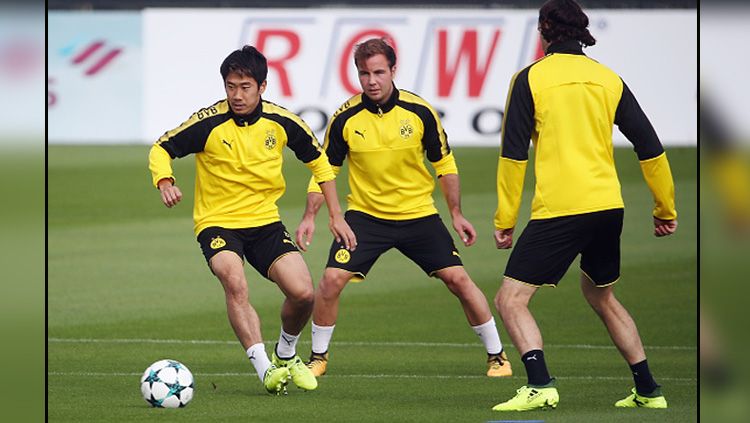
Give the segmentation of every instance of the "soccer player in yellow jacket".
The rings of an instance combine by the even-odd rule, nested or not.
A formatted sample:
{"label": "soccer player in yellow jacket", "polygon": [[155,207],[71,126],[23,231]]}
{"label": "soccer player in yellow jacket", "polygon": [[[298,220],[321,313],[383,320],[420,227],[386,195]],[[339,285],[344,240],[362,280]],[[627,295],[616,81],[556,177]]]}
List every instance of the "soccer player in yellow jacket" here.
{"label": "soccer player in yellow jacket", "polygon": [[[396,88],[393,82],[396,70],[396,56],[392,47],[382,39],[370,39],[358,45],[353,55],[363,92],[348,99],[334,115],[328,125],[324,145],[330,162],[336,172],[349,158],[349,183],[348,210],[344,216],[356,235],[358,243],[356,251],[351,251],[339,240],[333,241],[324,275],[316,290],[312,329],[312,354],[308,365],[317,376],[326,373],[329,345],[337,318],[340,294],[349,280],[363,280],[380,255],[394,247],[417,264],[426,274],[439,278],[460,301],[468,321],[487,349],[487,375],[493,377],[511,376],[512,371],[504,351],[486,298],[466,272],[450,234],[439,216],[432,197],[435,182],[425,166],[425,155],[434,168],[451,214],[453,226],[466,246],[475,243],[476,231],[462,214],[457,167],[438,116],[431,106],[415,94]],[[297,232],[297,242],[303,249],[310,241],[314,228],[314,218],[323,200],[317,185],[310,183],[306,210]]]}
{"label": "soccer player in yellow jacket", "polygon": [[[283,108],[260,98],[266,87],[267,59],[251,45],[230,53],[220,67],[227,98],[198,111],[179,127],[165,133],[150,149],[149,164],[154,185],[159,189],[163,203],[171,208],[183,198],[172,171],[171,160],[195,153],[196,170],[194,214],[194,230],[208,265],[224,287],[228,318],[233,329],[265,387],[271,394],[285,391],[289,379],[303,389],[312,390],[317,387],[317,380],[296,353],[296,344],[300,333],[310,317],[314,296],[311,275],[297,247],[281,222],[277,204],[286,187],[282,172],[283,148],[288,146],[312,172],[314,181],[322,190],[330,214],[330,228],[336,239],[350,249],[355,249],[356,238],[343,218],[335,187],[335,175],[324,152],[308,126],[297,116]],[[243,257],[263,276],[276,284],[286,297],[281,308],[282,328],[270,361],[262,340],[259,317],[248,301],[248,286],[244,271]]]}
{"label": "soccer player in yellow jacket", "polygon": [[587,29],[588,17],[574,0],[550,0],[540,8],[538,25],[546,55],[515,75],[510,86],[503,123],[501,147],[497,177],[498,206],[494,220],[497,249],[511,248],[522,192],[530,139],[534,142],[536,183],[531,218],[509,258],[502,283],[495,299],[497,309],[525,366],[528,382],[513,398],[494,407],[498,411],[518,411],[557,406],[559,396],[545,363],[541,333],[528,308],[529,302],[540,286],[556,286],[576,256],[581,255],[581,288],[583,295],[605,325],[613,341],[631,368],[635,384],[631,395],[615,403],[617,407],[667,408],[667,403],[649,369],[635,322],[614,295],[613,286],[620,276],[620,238],[623,222],[623,202],[613,157],[612,129],[615,124],[634,146],[646,181],[655,201],[653,213],[654,235],[661,236],[673,234],[677,227],[673,180],[666,155],[653,127],[623,80],[610,69],[586,56],[581,47],[594,45],[595,40]]}

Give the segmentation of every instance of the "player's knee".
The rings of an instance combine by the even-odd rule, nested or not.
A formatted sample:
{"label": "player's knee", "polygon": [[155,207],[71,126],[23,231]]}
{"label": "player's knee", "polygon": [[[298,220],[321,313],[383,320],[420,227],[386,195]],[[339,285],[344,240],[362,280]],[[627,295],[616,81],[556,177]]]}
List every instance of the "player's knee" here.
{"label": "player's knee", "polygon": [[504,320],[509,316],[517,312],[518,309],[527,306],[527,301],[522,297],[500,289],[497,294],[494,301],[498,312]]}
{"label": "player's knee", "polygon": [[332,272],[326,271],[318,287],[322,296],[326,298],[334,298],[338,297],[348,281],[350,276],[347,274],[343,274],[339,272]]}
{"label": "player's knee", "polygon": [[465,271],[454,271],[444,275],[441,278],[450,291],[455,293],[457,295],[461,296],[470,292],[474,285],[473,281]]}
{"label": "player's knee", "polygon": [[314,298],[314,291],[311,284],[307,284],[309,286],[297,292],[296,292],[294,296],[289,299],[293,301],[300,307],[307,307],[311,308],[313,306]]}
{"label": "player's knee", "polygon": [[585,297],[594,311],[598,314],[605,313],[616,306],[617,301],[613,295],[609,292],[593,292]]}
{"label": "player's knee", "polygon": [[233,275],[229,275],[222,279],[227,300],[235,302],[246,302],[248,298],[248,289],[246,281],[241,276]]}
{"label": "player's knee", "polygon": [[[501,300],[502,300],[500,291],[498,290],[493,300],[494,305],[496,310],[499,312],[497,313],[501,313]],[[501,317],[502,319],[502,314]]]}

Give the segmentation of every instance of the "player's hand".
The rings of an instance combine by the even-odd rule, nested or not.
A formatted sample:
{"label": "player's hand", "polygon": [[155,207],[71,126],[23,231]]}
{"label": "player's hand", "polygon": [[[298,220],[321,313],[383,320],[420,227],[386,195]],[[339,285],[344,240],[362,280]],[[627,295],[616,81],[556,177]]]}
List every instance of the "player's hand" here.
{"label": "player's hand", "polygon": [[341,214],[337,214],[330,217],[329,228],[334,236],[336,242],[344,244],[347,250],[354,251],[357,245],[356,236]]}
{"label": "player's hand", "polygon": [[314,217],[303,217],[296,231],[295,236],[297,245],[303,252],[307,252],[307,247],[310,245],[315,229]]}
{"label": "player's hand", "polygon": [[654,235],[657,237],[661,237],[671,235],[676,231],[678,224],[677,220],[662,220],[655,217],[653,218],[654,226]]}
{"label": "player's hand", "polygon": [[171,180],[166,178],[158,181],[158,189],[160,190],[161,196],[162,201],[166,207],[170,208],[174,206],[182,200],[182,194],[180,190],[177,186],[173,184]]}
{"label": "player's hand", "polygon": [[476,232],[472,224],[462,215],[458,215],[453,217],[453,225],[454,229],[458,234],[465,246],[470,246],[474,244],[476,240]]}
{"label": "player's hand", "polygon": [[496,229],[494,235],[497,249],[508,249],[512,247],[513,243],[513,234],[514,228],[507,229]]}

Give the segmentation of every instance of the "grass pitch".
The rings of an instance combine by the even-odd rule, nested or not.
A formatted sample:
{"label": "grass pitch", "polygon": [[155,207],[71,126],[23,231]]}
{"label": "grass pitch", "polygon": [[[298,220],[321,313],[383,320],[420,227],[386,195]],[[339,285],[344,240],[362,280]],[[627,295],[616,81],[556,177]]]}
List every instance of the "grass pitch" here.
{"label": "grass pitch", "polygon": [[[267,396],[226,320],[222,289],[207,267],[192,233],[193,158],[173,162],[185,199],[174,209],[165,209],[151,184],[147,163],[148,146],[86,147],[48,147],[48,416],[50,421],[270,421],[373,422],[396,421],[429,422],[480,422],[527,419],[554,422],[684,422],[697,420],[697,182],[696,149],[668,149],[676,186],[680,228],[675,236],[660,240],[652,237],[651,196],[643,180],[635,154],[627,148],[615,151],[626,206],[622,274],[616,293],[638,323],[651,367],[669,402],[669,410],[615,409],[612,403],[628,394],[633,381],[602,325],[580,295],[576,262],[557,288],[542,288],[530,305],[543,333],[550,372],[557,377],[561,399],[557,410],[520,413],[494,413],[490,407],[511,397],[526,380],[522,364],[501,324],[501,336],[516,373],[511,379],[487,379],[483,346],[467,324],[458,302],[438,280],[426,277],[417,266],[393,250],[382,257],[363,283],[349,285],[342,296],[341,310],[330,352],[329,372],[314,392],[303,392],[291,386],[287,397]],[[461,173],[463,211],[481,236],[475,246],[459,248],[469,273],[491,302],[497,290],[509,252],[494,249],[491,220],[495,207],[496,148],[457,148],[455,152]],[[183,410],[152,409],[140,398],[139,377],[150,362],[169,357],[185,363],[196,376],[195,399]],[[251,300],[261,319],[268,352],[279,335],[281,292],[247,266]],[[279,203],[284,223],[292,233],[302,215],[309,172],[289,154],[285,164],[287,192]],[[305,257],[316,284],[322,273],[331,239],[324,211],[320,213],[314,242]],[[526,226],[533,179],[529,168],[519,228]],[[304,330],[298,352],[306,359],[310,347],[309,326]],[[447,224],[443,198],[438,188],[434,196]],[[343,206],[346,189],[343,176],[338,184]]]}

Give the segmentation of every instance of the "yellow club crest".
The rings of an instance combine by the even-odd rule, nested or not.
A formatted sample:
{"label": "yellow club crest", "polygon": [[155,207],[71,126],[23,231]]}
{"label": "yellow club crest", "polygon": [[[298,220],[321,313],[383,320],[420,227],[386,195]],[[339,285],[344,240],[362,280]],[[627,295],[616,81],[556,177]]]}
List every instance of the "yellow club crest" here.
{"label": "yellow club crest", "polygon": [[347,249],[342,248],[336,252],[335,257],[334,257],[337,262],[343,264],[349,262],[351,257],[349,251],[345,250]]}
{"label": "yellow club crest", "polygon": [[218,249],[223,247],[226,245],[226,241],[222,238],[219,236],[215,236],[217,237],[212,238],[210,245],[212,249]]}

